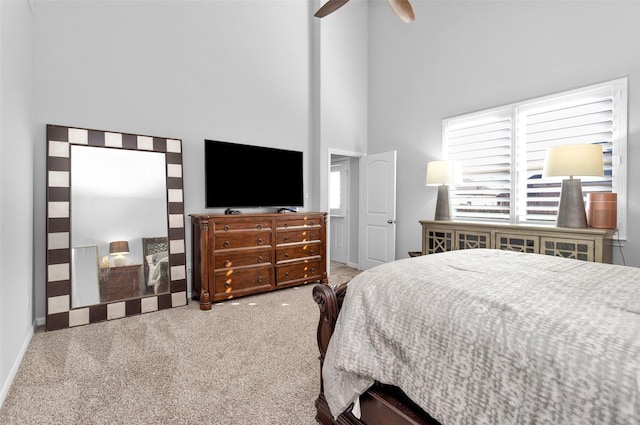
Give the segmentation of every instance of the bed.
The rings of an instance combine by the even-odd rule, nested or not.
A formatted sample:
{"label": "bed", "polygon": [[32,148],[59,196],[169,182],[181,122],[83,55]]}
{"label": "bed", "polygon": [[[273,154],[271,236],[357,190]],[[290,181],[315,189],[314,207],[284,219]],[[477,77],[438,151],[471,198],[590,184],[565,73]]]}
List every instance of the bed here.
{"label": "bed", "polygon": [[318,421],[324,424],[435,424],[450,425],[473,424],[640,424],[640,269],[543,255],[474,248],[404,259],[381,265],[361,273],[346,284],[336,287],[321,285],[314,286],[314,299],[321,309],[317,335],[321,367],[321,390],[316,402]]}

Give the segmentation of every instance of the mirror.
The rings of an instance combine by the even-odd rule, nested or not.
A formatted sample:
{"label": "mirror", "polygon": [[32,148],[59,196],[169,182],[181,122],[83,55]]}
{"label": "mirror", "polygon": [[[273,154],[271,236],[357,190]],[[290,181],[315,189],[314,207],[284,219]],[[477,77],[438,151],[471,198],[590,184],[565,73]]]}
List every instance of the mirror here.
{"label": "mirror", "polygon": [[185,254],[181,140],[49,125],[47,131],[47,331],[134,315],[187,304]]}
{"label": "mirror", "polygon": [[[71,298],[72,308],[103,302],[109,302],[168,291],[167,280],[148,274],[149,267],[161,277],[167,277],[167,223],[165,158],[163,153],[115,149],[78,145],[72,145],[70,154],[71,202],[71,245],[72,253]],[[127,248],[126,254],[110,253],[110,243],[125,240]],[[157,249],[150,253],[148,244],[143,246],[143,241],[152,237],[158,240],[158,246],[164,245],[165,250]],[[87,251],[86,247],[93,247],[89,254],[77,255],[81,251]]]}

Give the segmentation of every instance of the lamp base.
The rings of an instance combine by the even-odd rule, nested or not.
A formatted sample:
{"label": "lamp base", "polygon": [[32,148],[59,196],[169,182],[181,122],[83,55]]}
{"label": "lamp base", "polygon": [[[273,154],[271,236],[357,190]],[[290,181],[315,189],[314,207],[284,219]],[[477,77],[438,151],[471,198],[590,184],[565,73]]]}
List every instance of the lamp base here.
{"label": "lamp base", "polygon": [[121,267],[126,265],[126,258],[122,255],[116,255],[113,260],[115,266],[117,267]]}
{"label": "lamp base", "polygon": [[450,214],[450,210],[449,195],[448,186],[443,184],[443,185],[438,186],[437,200],[434,220],[447,221],[451,220]]}
{"label": "lamp base", "polygon": [[588,228],[585,206],[580,179],[565,179],[562,183],[561,194],[557,218],[557,227],[580,228]]}

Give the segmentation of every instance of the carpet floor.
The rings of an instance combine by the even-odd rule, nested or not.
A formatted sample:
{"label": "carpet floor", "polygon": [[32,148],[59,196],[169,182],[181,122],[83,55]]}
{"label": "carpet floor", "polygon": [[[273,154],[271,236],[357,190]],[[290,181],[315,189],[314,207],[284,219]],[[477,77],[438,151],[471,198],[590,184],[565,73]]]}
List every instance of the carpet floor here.
{"label": "carpet floor", "polygon": [[[198,301],[190,301],[187,306],[69,329],[47,332],[40,328],[36,330],[0,412],[0,424],[193,424],[197,423],[247,425],[316,425],[314,401],[318,394],[320,381],[316,330],[319,316],[318,307],[312,299],[313,284],[300,286],[215,304],[211,311],[200,311]],[[343,283],[360,272],[332,261],[329,281],[333,284]]]}

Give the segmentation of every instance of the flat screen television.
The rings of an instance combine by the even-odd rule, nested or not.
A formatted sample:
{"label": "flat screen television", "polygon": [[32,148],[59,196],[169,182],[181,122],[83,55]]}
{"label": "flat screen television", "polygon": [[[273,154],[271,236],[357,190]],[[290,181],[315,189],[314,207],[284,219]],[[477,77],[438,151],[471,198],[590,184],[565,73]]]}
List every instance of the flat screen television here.
{"label": "flat screen television", "polygon": [[211,140],[205,140],[205,208],[268,207],[304,207],[303,180],[303,153],[298,151]]}

